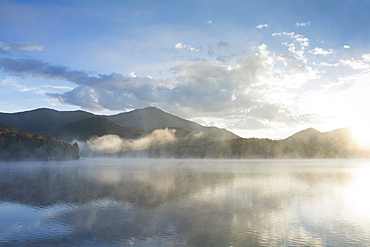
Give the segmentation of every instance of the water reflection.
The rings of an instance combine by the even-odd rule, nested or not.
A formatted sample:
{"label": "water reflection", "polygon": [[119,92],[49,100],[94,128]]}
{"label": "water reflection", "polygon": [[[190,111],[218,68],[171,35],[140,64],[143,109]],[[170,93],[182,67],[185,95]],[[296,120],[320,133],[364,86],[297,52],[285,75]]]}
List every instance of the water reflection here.
{"label": "water reflection", "polygon": [[340,160],[335,163],[328,161],[289,161],[279,160],[271,161],[251,160],[247,161],[185,160],[139,160],[89,159],[75,162],[46,164],[34,163],[24,165],[4,163],[0,165],[0,245],[60,246],[237,246],[366,246],[370,239],[370,216],[367,209],[370,201],[368,195],[370,168],[368,160]]}

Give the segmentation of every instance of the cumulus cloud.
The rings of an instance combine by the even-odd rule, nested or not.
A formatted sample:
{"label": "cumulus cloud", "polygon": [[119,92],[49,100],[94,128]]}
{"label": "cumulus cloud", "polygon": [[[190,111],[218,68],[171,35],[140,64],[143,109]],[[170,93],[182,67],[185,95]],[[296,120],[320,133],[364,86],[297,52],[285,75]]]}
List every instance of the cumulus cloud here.
{"label": "cumulus cloud", "polygon": [[309,46],[309,39],[300,34],[296,34],[295,32],[282,32],[278,33],[273,33],[272,36],[279,36],[283,37],[284,36],[292,38],[296,42],[300,43],[301,46],[305,47]]}
{"label": "cumulus cloud", "polygon": [[[167,79],[169,83],[176,85],[172,90],[167,90],[164,94],[169,103],[181,107],[196,109],[200,111],[216,111],[236,107],[241,104],[250,105],[251,98],[245,90],[247,88],[258,82],[258,78],[255,76],[253,71],[255,68],[248,68],[248,64],[259,63],[253,59],[247,59],[239,63],[246,63],[240,67],[231,68],[226,66],[218,65],[213,64],[205,60],[195,60],[190,63],[177,66],[173,69],[177,75]],[[260,64],[254,64],[254,66],[264,66],[262,60]]]}
{"label": "cumulus cloud", "polygon": [[293,54],[300,60],[305,62],[308,60],[305,56],[305,52],[306,48],[310,45],[310,43],[309,39],[305,37],[306,36],[299,34],[294,33],[296,32],[281,32],[279,33],[273,33],[272,36],[275,37],[280,37],[284,38],[285,37],[289,38],[294,41],[290,42],[283,42],[282,44],[288,47],[288,50]]}
{"label": "cumulus cloud", "polygon": [[333,53],[333,49],[326,50],[322,48],[316,47],[314,49],[309,51],[311,53],[315,55],[322,55],[326,56]]}
{"label": "cumulus cloud", "polygon": [[351,47],[348,45],[344,45],[343,48],[345,49],[349,49]]}
{"label": "cumulus cloud", "polygon": [[44,49],[44,47],[40,44],[36,43],[18,42],[1,42],[0,40],[0,49],[8,51],[8,50],[12,50],[29,51],[43,51]]}
{"label": "cumulus cloud", "polygon": [[340,60],[340,62],[344,65],[348,66],[355,70],[368,69],[370,68],[370,65],[366,63],[362,60],[357,60],[354,58],[350,58],[345,60]]}
{"label": "cumulus cloud", "polygon": [[200,50],[199,46],[198,48],[192,47],[192,46],[181,43],[178,43],[173,47],[180,50],[186,50],[188,52],[199,52]]}
{"label": "cumulus cloud", "polygon": [[265,28],[269,27],[268,24],[261,24],[256,26],[257,29],[261,29],[267,27]]}
{"label": "cumulus cloud", "polygon": [[368,62],[370,62],[370,54],[366,54],[362,55],[362,57],[363,61]]}

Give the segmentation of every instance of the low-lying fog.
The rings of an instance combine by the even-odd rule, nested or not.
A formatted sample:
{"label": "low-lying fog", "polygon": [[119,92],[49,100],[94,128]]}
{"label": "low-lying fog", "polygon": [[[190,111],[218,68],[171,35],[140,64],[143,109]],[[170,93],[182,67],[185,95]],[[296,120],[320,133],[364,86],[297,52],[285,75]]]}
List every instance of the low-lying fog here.
{"label": "low-lying fog", "polygon": [[82,153],[87,153],[90,151],[101,153],[111,154],[128,151],[133,151],[144,150],[154,146],[168,144],[172,143],[176,141],[175,132],[177,130],[171,129],[159,129],[154,131],[146,136],[138,139],[126,139],[121,137],[117,135],[106,135],[99,137],[95,137],[90,139],[85,142],[81,142],[77,141]]}

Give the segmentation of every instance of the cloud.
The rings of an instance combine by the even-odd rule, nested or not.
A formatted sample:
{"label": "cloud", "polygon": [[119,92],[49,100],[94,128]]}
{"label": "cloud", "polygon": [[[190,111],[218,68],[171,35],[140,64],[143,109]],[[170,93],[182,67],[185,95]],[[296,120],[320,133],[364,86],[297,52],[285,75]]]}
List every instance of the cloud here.
{"label": "cloud", "polygon": [[256,26],[257,29],[261,29],[267,27],[265,28],[269,27],[268,24],[261,24]]}
{"label": "cloud", "polygon": [[238,118],[238,120],[231,123],[228,127],[231,129],[245,129],[249,130],[254,129],[262,129],[267,128],[266,122],[265,124],[264,121],[257,118],[246,115],[242,118]]}
{"label": "cloud", "polygon": [[131,78],[135,78],[138,76],[136,76],[134,71],[129,72],[126,76]]}
{"label": "cloud", "polygon": [[0,86],[9,86],[16,90],[18,92],[26,92],[35,91],[39,90],[39,88],[31,85],[24,85],[20,83],[12,78],[7,78],[5,79],[0,81]]}
{"label": "cloud", "polygon": [[192,47],[192,46],[181,43],[178,43],[173,47],[179,50],[184,50],[188,52],[199,52],[200,50],[199,46],[198,48],[196,48]]}
{"label": "cloud", "polygon": [[288,65],[288,63],[295,63],[297,62],[297,58],[294,56],[282,54],[278,56],[277,55],[277,60],[282,61],[283,61],[285,65]]}
{"label": "cloud", "polygon": [[22,59],[4,58],[0,58],[0,67],[3,71],[11,74],[20,75],[26,75],[37,76],[45,78],[53,79],[63,79],[79,84],[89,80],[89,76],[86,72],[74,70],[67,68],[69,67],[52,65],[35,59]]}
{"label": "cloud", "polygon": [[278,33],[273,33],[272,36],[275,37],[287,37],[294,40],[292,41],[294,42],[283,42],[282,44],[288,47],[288,50],[295,55],[298,59],[303,61],[305,62],[308,60],[305,56],[305,50],[310,44],[310,42],[308,38],[307,38],[303,35],[297,34],[294,32],[282,32]]}
{"label": "cloud", "polygon": [[[370,67],[370,65],[361,60],[357,60],[353,58],[351,58],[344,60],[340,60],[340,61],[343,65],[348,66],[355,70],[369,69]],[[366,55],[365,58],[367,57]]]}
{"label": "cloud", "polygon": [[[181,109],[191,109],[198,112],[209,112],[250,106],[258,94],[251,89],[262,82],[264,77],[269,77],[268,73],[273,65],[266,45],[261,45],[254,56],[249,57],[239,60],[237,66],[227,66],[220,64],[213,64],[206,60],[195,60],[176,66],[172,68],[173,75],[163,80],[158,80],[145,77],[131,77],[118,74],[89,76],[84,72],[73,71],[63,67],[58,70],[62,72],[58,75],[51,71],[57,70],[51,65],[49,70],[45,68],[46,64],[35,62],[38,66],[31,66],[33,70],[29,69],[30,66],[21,66],[27,68],[27,72],[33,75],[53,77],[62,77],[66,80],[76,83],[77,87],[70,91],[62,94],[49,94],[50,97],[56,98],[62,102],[83,107],[87,109],[101,110],[105,108],[113,110],[142,107],[150,105],[165,106],[171,105]],[[13,64],[13,69],[8,65],[6,70],[13,71],[20,66]],[[25,62],[19,61],[21,65]],[[28,63],[34,64],[30,60]]]}
{"label": "cloud", "polygon": [[209,20],[204,24],[209,25],[214,25],[212,20]]}
{"label": "cloud", "polygon": [[288,122],[292,119],[289,119],[289,114],[283,114],[289,111],[288,109],[287,109],[282,105],[268,103],[257,107],[251,108],[248,115],[259,119],[264,120],[279,122]]}
{"label": "cloud", "polygon": [[230,47],[231,43],[226,41],[221,41],[217,43],[218,48],[222,48],[227,49]]}
{"label": "cloud", "polygon": [[322,62],[318,64],[314,63],[314,65],[318,65],[328,67],[337,67],[341,64],[339,63],[333,63],[335,64],[332,63]]}
{"label": "cloud", "polygon": [[30,51],[43,51],[44,49],[44,47],[40,44],[36,43],[18,42],[12,42],[14,43],[8,42],[1,42],[0,40],[0,49],[7,51],[10,50]]}
{"label": "cloud", "polygon": [[297,34],[294,32],[289,32],[291,33],[285,32],[281,32],[279,33],[273,33],[272,36],[278,36],[283,37],[285,36],[294,39],[294,41],[299,43],[301,46],[305,47],[309,46],[309,39],[305,37],[304,36],[304,35]]}
{"label": "cloud", "polygon": [[370,54],[365,54],[361,56],[363,57],[362,58],[364,62],[370,62]]}
{"label": "cloud", "polygon": [[326,56],[333,53],[333,49],[325,50],[323,48],[315,47],[314,49],[309,51],[309,53],[311,53],[315,55],[322,55]]}
{"label": "cloud", "polygon": [[311,23],[311,21],[307,21],[309,22],[295,23],[296,28],[297,27],[302,27],[309,26]]}
{"label": "cloud", "polygon": [[67,86],[62,86],[48,85],[44,85],[40,87],[47,88],[62,89],[66,89],[71,90],[74,88]]}
{"label": "cloud", "polygon": [[214,112],[224,109],[229,109],[243,105],[247,106],[251,104],[251,95],[245,92],[246,88],[259,82],[253,70],[258,69],[255,67],[261,67],[265,66],[264,61],[257,61],[253,58],[240,61],[240,67],[229,67],[211,63],[205,60],[195,60],[188,64],[179,65],[173,68],[175,75],[166,81],[176,86],[171,90],[167,90],[163,92],[168,103],[183,108],[190,108],[194,110],[205,112],[210,111]]}
{"label": "cloud", "polygon": [[345,49],[349,49],[351,47],[348,45],[344,45],[343,48]]}

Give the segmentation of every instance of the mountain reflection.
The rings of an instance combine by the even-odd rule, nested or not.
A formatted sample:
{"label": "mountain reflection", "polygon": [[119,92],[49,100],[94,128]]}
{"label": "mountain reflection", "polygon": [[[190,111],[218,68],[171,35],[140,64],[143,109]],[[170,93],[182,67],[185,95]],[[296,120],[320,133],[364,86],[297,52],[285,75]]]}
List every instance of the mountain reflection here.
{"label": "mountain reflection", "polygon": [[25,167],[16,170],[10,169],[6,172],[0,173],[0,199],[6,201],[14,201],[27,204],[39,206],[46,206],[61,202],[68,203],[83,203],[93,200],[107,198],[129,203],[143,207],[155,207],[174,199],[184,196],[208,186],[214,186],[220,183],[226,183],[231,180],[236,175],[229,173],[229,174],[210,172],[194,172],[186,168],[163,167],[159,164],[157,165],[163,168],[151,166],[146,169],[134,169],[130,167],[107,166],[91,167],[69,166],[65,167],[48,165],[35,167],[31,169]]}
{"label": "mountain reflection", "polygon": [[[358,174],[348,167],[333,170],[329,167],[325,167],[294,161],[293,165],[286,161],[265,162],[261,161],[189,161],[170,161],[162,160],[126,161],[122,164],[115,160],[86,160],[88,165],[65,164],[61,165],[9,166],[3,167],[0,176],[0,198],[3,203],[8,202],[15,206],[26,205],[32,209],[46,210],[40,218],[40,224],[52,223],[65,232],[54,237],[32,239],[37,246],[57,245],[61,243],[88,245],[90,241],[104,245],[165,246],[294,246],[300,245],[309,246],[345,245],[365,246],[370,234],[370,219],[361,221],[351,205],[345,191],[351,191],[357,183]],[[22,239],[10,238],[9,243],[22,244]]]}

